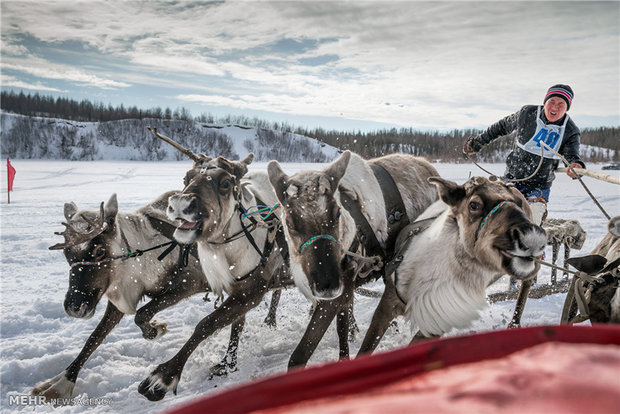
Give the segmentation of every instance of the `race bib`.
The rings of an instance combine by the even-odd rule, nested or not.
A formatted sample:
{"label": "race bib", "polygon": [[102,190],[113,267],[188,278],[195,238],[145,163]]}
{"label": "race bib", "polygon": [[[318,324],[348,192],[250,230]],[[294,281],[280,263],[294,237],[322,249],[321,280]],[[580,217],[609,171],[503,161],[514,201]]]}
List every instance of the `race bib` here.
{"label": "race bib", "polygon": [[542,151],[543,157],[550,159],[561,159],[547,148],[540,144],[542,142],[558,153],[562,142],[565,130],[565,128],[569,118],[568,114],[565,115],[565,122],[561,125],[545,124],[540,117],[541,106],[538,106],[536,119],[537,125],[536,131],[529,141],[524,144],[517,142],[518,147],[526,151],[540,156]]}

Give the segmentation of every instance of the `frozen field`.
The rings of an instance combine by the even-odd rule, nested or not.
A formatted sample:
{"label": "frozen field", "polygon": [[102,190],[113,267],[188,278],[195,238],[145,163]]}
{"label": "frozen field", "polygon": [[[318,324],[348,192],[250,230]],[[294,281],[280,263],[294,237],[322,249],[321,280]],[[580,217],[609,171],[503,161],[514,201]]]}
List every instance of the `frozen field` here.
{"label": "frozen field", "polygon": [[[67,317],[62,306],[68,282],[68,266],[61,252],[47,249],[62,239],[53,232],[62,230],[63,204],[72,200],[81,208],[93,209],[117,192],[120,211],[131,212],[167,190],[180,189],[185,171],[191,166],[190,162],[77,162],[13,160],[17,172],[10,206],[6,202],[6,181],[3,167],[1,191],[1,314],[0,407],[2,412],[32,411],[33,407],[9,406],[9,395],[27,395],[35,385],[60,373],[76,356],[103,314],[106,304],[101,302],[93,319],[81,320]],[[206,303],[197,295],[157,315],[156,320],[168,322],[169,333],[154,342],[144,340],[132,317],[125,318],[93,355],[80,372],[74,392],[74,397],[105,398],[111,405],[89,406],[79,405],[54,409],[48,406],[37,407],[36,412],[103,412],[148,413],[163,411],[205,394],[268,375],[285,371],[289,356],[299,340],[309,319],[309,303],[293,288],[283,293],[278,312],[277,329],[268,328],[261,322],[266,314],[270,295],[255,309],[249,313],[239,352],[239,370],[225,377],[209,380],[208,368],[221,360],[228,341],[228,328],[205,341],[188,361],[178,387],[178,396],[169,393],[162,402],[150,402],[137,392],[138,384],[158,365],[173,356],[190,335],[199,320],[213,310],[213,301]],[[548,217],[578,219],[588,234],[583,250],[573,255],[586,255],[605,234],[607,221],[578,182],[560,174],[553,186]],[[536,300],[528,300],[521,324],[528,326],[558,323],[564,299],[563,293]],[[513,302],[500,302],[488,307],[470,329],[450,334],[501,329],[509,322],[512,312]],[[585,182],[611,216],[620,215],[620,186],[585,178]],[[356,296],[355,315],[361,331],[351,348],[352,354],[356,353],[378,299]],[[310,361],[314,364],[337,360],[338,345],[335,329],[332,325]],[[435,164],[442,177],[462,183],[471,175],[486,175],[473,165]],[[407,344],[410,338],[409,330],[403,319],[398,319],[397,329],[390,327],[378,351],[392,349]],[[287,173],[316,166],[309,164],[283,164]],[[499,174],[503,173],[503,164],[485,165],[485,168]],[[489,289],[505,290],[508,282],[503,279]],[[550,271],[544,268],[539,281],[548,281]],[[250,165],[251,169],[266,169],[264,162]],[[381,283],[375,283],[368,288],[382,290]],[[590,165],[591,170],[600,170],[600,165]],[[617,175],[619,171],[605,171]],[[547,258],[552,256],[548,247]]]}

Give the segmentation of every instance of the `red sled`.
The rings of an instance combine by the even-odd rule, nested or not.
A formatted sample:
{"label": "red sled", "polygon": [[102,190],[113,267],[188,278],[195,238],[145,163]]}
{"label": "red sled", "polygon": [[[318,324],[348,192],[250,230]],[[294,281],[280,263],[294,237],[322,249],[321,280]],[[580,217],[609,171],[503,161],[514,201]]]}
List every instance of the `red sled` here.
{"label": "red sled", "polygon": [[270,377],[207,396],[170,412],[177,414],[187,414],[211,412],[224,413],[433,413],[620,413],[620,327],[608,325],[589,326],[547,326],[497,331],[465,336],[431,340],[392,351],[298,370]]}

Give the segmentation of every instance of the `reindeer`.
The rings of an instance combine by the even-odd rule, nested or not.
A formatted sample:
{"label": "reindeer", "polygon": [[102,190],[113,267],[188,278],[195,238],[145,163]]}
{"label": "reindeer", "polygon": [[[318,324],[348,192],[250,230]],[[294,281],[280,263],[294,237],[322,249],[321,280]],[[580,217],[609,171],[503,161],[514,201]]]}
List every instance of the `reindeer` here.
{"label": "reindeer", "polygon": [[[220,329],[231,324],[243,326],[246,313],[258,305],[267,291],[292,284],[287,269],[287,248],[281,228],[277,200],[265,173],[257,172],[245,175],[253,158],[253,153],[241,161],[231,161],[222,157],[212,158],[198,156],[174,143],[175,147],[193,159],[195,163],[184,179],[185,187],[183,191],[170,197],[166,215],[177,224],[173,237],[179,242],[185,244],[196,243],[201,266],[212,290],[223,302],[217,309],[198,323],[194,332],[179,352],[168,361],[157,366],[139,386],[139,392],[150,400],[161,400],[171,389],[175,394],[185,363],[199,344]],[[260,205],[272,206],[271,210],[254,216],[247,207]],[[156,135],[170,143],[168,138],[154,131]],[[223,301],[224,293],[229,296]]]}
{"label": "reindeer", "polygon": [[[71,397],[79,371],[90,356],[126,314],[135,315],[134,319],[145,339],[154,340],[167,333],[167,324],[151,320],[155,314],[196,293],[209,291],[209,287],[196,259],[189,259],[186,265],[181,264],[181,248],[178,254],[168,254],[159,261],[158,257],[166,246],[173,247],[171,238],[174,227],[165,215],[168,198],[177,192],[171,191],[163,194],[134,213],[119,213],[116,193],[105,204],[101,203],[99,211],[80,211],[73,202],[64,204],[65,231],[59,234],[64,236],[64,242],[51,246],[51,250],[62,250],[70,266],[69,285],[64,302],[65,311],[70,316],[87,319],[93,316],[97,305],[105,293],[108,299],[107,308],[100,322],[88,339],[77,358],[62,372],[53,378],[37,385],[31,392],[36,395],[42,395],[49,399]],[[150,297],[151,301],[137,310],[138,304],[144,296]],[[142,254],[141,260],[137,261],[132,258]],[[229,349],[236,350],[236,345],[232,343]],[[155,249],[144,249],[153,245]]]}
{"label": "reindeer", "polygon": [[373,278],[381,277],[381,261],[389,259],[398,230],[415,218],[437,199],[437,189],[427,182],[427,178],[437,175],[437,171],[425,160],[408,155],[393,154],[368,161],[346,150],[337,160],[321,171],[303,171],[291,176],[286,175],[276,161],[271,161],[268,166],[269,179],[283,208],[284,227],[289,247],[292,274],[296,284],[305,296],[316,303],[311,320],[302,339],[289,359],[289,368],[305,365],[332,321],[336,316],[341,358],[347,358],[349,353],[347,341],[349,307],[352,301],[354,288]]}
{"label": "reindeer", "polygon": [[396,260],[387,266],[391,269],[384,294],[375,312],[359,352],[361,354],[373,351],[393,317],[405,314],[413,329],[420,332],[414,338],[439,336],[454,328],[462,328],[478,317],[478,311],[486,306],[486,288],[505,273],[529,285],[522,293],[526,297],[530,284],[541,266],[534,259],[542,255],[547,241],[544,230],[533,223],[531,210],[526,200],[513,186],[479,177],[470,178],[463,186],[436,176],[428,179],[437,187],[440,199],[419,216],[417,221],[403,230],[397,241]]}
{"label": "reindeer", "polygon": [[608,222],[608,232],[588,256],[570,258],[566,262],[580,271],[572,279],[563,310],[562,323],[573,323],[582,322],[589,319],[593,323],[620,323],[620,216],[616,216]]}

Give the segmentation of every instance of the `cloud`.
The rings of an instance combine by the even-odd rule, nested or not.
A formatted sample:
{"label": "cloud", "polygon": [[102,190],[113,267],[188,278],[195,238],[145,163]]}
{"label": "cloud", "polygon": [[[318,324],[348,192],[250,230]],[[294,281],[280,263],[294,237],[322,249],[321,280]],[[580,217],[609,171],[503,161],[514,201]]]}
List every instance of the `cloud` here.
{"label": "cloud", "polygon": [[[125,83],[103,78],[99,76],[71,67],[60,65],[54,65],[49,62],[36,59],[31,59],[26,62],[14,63],[7,63],[5,58],[1,66],[3,70],[10,70],[24,73],[41,78],[50,79],[61,80],[86,86],[91,86],[103,89],[112,89],[128,87],[131,85]],[[36,62],[39,64],[34,64]]]}
{"label": "cloud", "polygon": [[24,89],[40,91],[51,92],[67,92],[67,91],[56,88],[43,85],[39,82],[33,83],[28,83],[17,79],[11,76],[6,75],[2,74],[1,78],[1,82],[3,86],[11,86],[20,89]]}
{"label": "cloud", "polygon": [[[613,2],[337,2],[144,2],[94,1],[86,3],[20,1],[3,3],[2,37],[15,42],[27,34],[50,48],[30,51],[41,59],[21,62],[4,60],[2,68],[46,79],[67,79],[81,84],[111,89],[137,84],[171,88],[165,96],[182,96],[189,102],[200,91],[200,101],[212,105],[329,116],[343,114],[348,117],[410,125],[463,126],[489,124],[526,104],[541,102],[541,94],[553,83],[570,83],[577,94],[573,111],[591,115],[617,115],[620,111],[618,102],[620,57],[617,52],[619,3]],[[70,68],[48,51],[76,41],[87,51],[80,56],[88,66]],[[116,62],[128,62],[128,66],[100,71],[88,54]]]}

